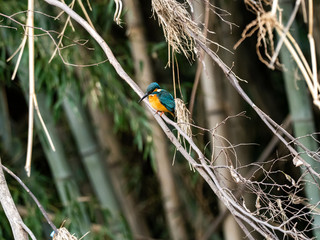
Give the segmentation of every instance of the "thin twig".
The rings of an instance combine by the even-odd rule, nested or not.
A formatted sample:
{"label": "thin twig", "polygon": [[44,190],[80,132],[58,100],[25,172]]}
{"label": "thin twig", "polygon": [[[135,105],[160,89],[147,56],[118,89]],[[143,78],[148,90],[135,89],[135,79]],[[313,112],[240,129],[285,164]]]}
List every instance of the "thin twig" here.
{"label": "thin twig", "polygon": [[0,160],[0,204],[2,207],[11,227],[14,239],[24,240],[28,240],[28,236],[27,234],[19,223],[19,221],[22,221],[21,217],[13,200],[8,187],[3,171],[4,167],[1,162],[1,157]]}
{"label": "thin twig", "polygon": [[[273,133],[278,136],[281,141],[286,145],[289,150],[293,155],[293,156],[302,161],[304,166],[310,169],[311,173],[315,175],[320,179],[320,174],[315,171],[305,160],[301,158],[299,153],[280,135],[279,132],[283,132],[285,136],[289,137],[295,144],[299,146],[307,152],[312,152],[299,142],[280,126],[275,122],[266,114],[259,108],[258,108],[240,86],[238,81],[236,77],[233,72],[230,72],[230,69],[221,61],[217,55],[213,52],[205,45],[194,36],[196,41],[202,49],[204,49],[207,54],[217,63],[224,72],[226,76],[232,85],[242,97],[256,112],[261,119]],[[319,159],[315,156],[314,157],[315,159]]]}
{"label": "thin twig", "polygon": [[26,32],[28,33],[28,37],[29,59],[29,107],[28,130],[28,137],[27,150],[25,168],[27,174],[30,178],[31,170],[31,162],[32,154],[33,138],[34,116],[34,105],[33,98],[35,91],[35,86],[34,57],[34,11],[34,0],[28,0],[28,10],[27,27]]}
{"label": "thin twig", "polygon": [[[108,61],[107,59],[104,60],[96,63],[88,64],[76,64],[67,62],[62,55],[62,54],[61,50],[66,48],[69,47],[76,45],[84,46],[88,41],[89,40],[85,40],[82,44],[80,41],[76,41],[70,40],[74,42],[74,44],[72,44],[65,46],[62,48],[58,48],[58,53],[60,58],[63,62],[65,65],[77,67],[86,67],[97,66],[104,63]],[[60,33],[53,30],[46,30],[40,27],[36,27],[34,26],[33,28],[40,31],[44,32],[45,34],[42,35],[47,35],[52,41],[55,46],[57,47],[57,43],[56,43],[54,38],[52,35],[52,33],[59,34],[61,34]],[[23,28],[25,28],[25,24],[22,23],[13,18],[12,15],[10,16],[4,14],[0,12],[0,16],[2,16],[9,19],[15,23],[19,25]],[[89,50],[93,50],[93,48],[86,48]],[[44,14],[43,15],[51,17],[51,16]],[[41,34],[37,35],[40,36],[40,35]],[[71,39],[69,38],[68,38],[69,40]]]}
{"label": "thin twig", "polygon": [[[264,149],[263,151],[255,162],[255,164],[266,162],[268,155],[269,157],[274,148],[278,145],[280,141],[278,137],[274,134],[270,141]],[[202,240],[206,240],[217,230],[220,225],[229,214],[231,212],[230,211],[226,209],[222,212],[221,212],[211,225],[207,230]],[[256,170],[257,169],[256,165],[253,165],[246,173],[244,177],[245,178],[250,179]],[[290,116],[287,116],[283,122],[282,125],[283,128],[286,129],[288,128],[291,122],[291,120]],[[234,196],[238,199],[245,188],[245,185],[241,185],[241,187],[235,192]]]}
{"label": "thin twig", "polygon": [[58,231],[56,227],[52,222],[49,217],[47,213],[44,209],[40,202],[38,200],[30,190],[23,182],[19,177],[15,175],[12,171],[3,165],[2,164],[2,168],[16,180],[25,190],[31,197],[37,205],[40,210],[42,214],[45,218],[48,223],[55,232],[57,233]]}
{"label": "thin twig", "polygon": [[319,108],[320,106],[320,101],[318,93],[319,93],[318,90],[319,85],[318,81],[317,64],[316,56],[315,43],[313,36],[313,1],[311,0],[309,0],[309,6],[308,10],[309,14],[309,20],[308,18],[309,24],[309,31],[308,36],[310,47],[311,58],[312,70],[313,87],[313,91],[311,92],[314,100],[314,104],[316,104]]}
{"label": "thin twig", "polygon": [[92,28],[95,29],[95,28],[85,8],[82,2],[82,0],[77,0],[79,5],[80,5],[81,8],[83,13],[84,14],[86,19]]}
{"label": "thin twig", "polygon": [[31,230],[27,227],[28,226],[23,223],[25,222],[19,221],[18,222],[22,227],[28,234],[31,238],[33,240],[37,240],[35,236]]}
{"label": "thin twig", "polygon": [[[60,45],[61,45],[63,39],[64,33],[69,22],[71,23],[70,17],[69,14],[64,25],[61,31],[61,32],[58,37],[59,38],[59,42],[58,42],[56,47],[52,54],[50,60],[49,58],[49,63],[50,63],[56,54]],[[73,8],[75,1],[76,0],[74,0],[69,4],[70,8]]]}
{"label": "thin twig", "polygon": [[272,57],[269,66],[270,64],[270,68],[273,68],[274,66],[274,64],[279,54],[281,48],[283,44],[284,40],[286,37],[287,33],[289,30],[295,18],[301,2],[301,0],[296,0],[295,7],[289,19],[285,28],[284,28],[275,50],[275,51]]}
{"label": "thin twig", "polygon": [[12,56],[7,59],[7,61],[10,61],[16,54],[19,50],[20,50],[17,61],[15,67],[15,68],[12,75],[11,80],[14,80],[19,66],[22,58],[22,56],[25,46],[27,39],[27,34],[26,32],[21,43],[18,48]]}
{"label": "thin twig", "polygon": [[114,0],[114,1],[116,5],[116,9],[114,13],[114,19],[113,19],[119,26],[121,23],[121,19],[120,19],[122,11],[122,9],[123,5],[122,0]]}
{"label": "thin twig", "polygon": [[41,114],[38,105],[36,94],[34,94],[33,97],[34,108],[35,108],[37,114],[44,131],[46,136],[48,140],[52,150],[55,151],[55,147],[53,143],[50,135],[44,122]]}
{"label": "thin twig", "polygon": [[[201,73],[203,69],[204,63],[203,61],[204,57],[204,51],[201,49],[199,53],[198,63],[194,81],[190,98],[190,102],[189,106],[190,116],[192,119],[194,106],[196,95],[196,94],[200,80]],[[205,6],[204,25],[203,34],[206,39],[207,36],[209,20],[210,15],[209,0],[208,0],[206,1],[205,2]]]}
{"label": "thin twig", "polygon": [[272,15],[275,15],[276,13],[276,12],[278,5],[278,0],[273,0],[271,12]]}

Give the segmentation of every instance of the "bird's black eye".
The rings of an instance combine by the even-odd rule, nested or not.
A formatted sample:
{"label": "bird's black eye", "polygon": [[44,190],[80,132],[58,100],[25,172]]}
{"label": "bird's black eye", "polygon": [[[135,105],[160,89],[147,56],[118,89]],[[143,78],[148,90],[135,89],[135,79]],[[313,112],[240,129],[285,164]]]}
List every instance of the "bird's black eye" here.
{"label": "bird's black eye", "polygon": [[151,90],[147,93],[150,94],[158,89],[154,89],[152,90]]}

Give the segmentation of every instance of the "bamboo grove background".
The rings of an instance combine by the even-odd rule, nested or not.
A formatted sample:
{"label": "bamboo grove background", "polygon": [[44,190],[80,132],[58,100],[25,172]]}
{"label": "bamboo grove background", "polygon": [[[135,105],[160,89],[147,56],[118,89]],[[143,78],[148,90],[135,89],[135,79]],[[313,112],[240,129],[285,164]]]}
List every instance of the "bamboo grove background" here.
{"label": "bamboo grove background", "polygon": [[[91,36],[65,13],[43,1],[34,1],[34,60],[35,90],[38,106],[55,148],[53,152],[36,112],[32,149],[32,170],[29,178],[24,168],[27,155],[29,104],[29,56],[28,45],[24,48],[16,75],[12,80],[20,53],[14,54],[24,40],[28,1],[0,1],[0,155],[2,163],[20,177],[42,204],[57,227],[62,225],[79,238],[89,232],[83,239],[244,239],[261,239],[261,233],[257,232],[249,236],[242,231],[237,222],[201,176],[188,163],[166,137],[150,113],[138,104],[139,96],[121,79]],[[150,82],[155,81],[185,102],[192,115],[193,140],[212,164],[222,184],[247,212],[277,227],[283,222],[294,220],[270,238],[294,238],[294,231],[301,232],[301,240],[320,236],[319,204],[320,200],[318,179],[294,161],[288,147],[273,134],[227,80],[224,72],[202,52],[192,53],[197,44],[191,47],[185,42],[187,50],[181,50],[181,46],[169,48],[170,35],[158,21],[159,7],[170,7],[170,1],[123,0],[123,10],[117,13],[119,1],[100,0],[87,2],[79,0],[66,2],[76,12],[83,16],[108,44],[122,67],[144,91]],[[312,59],[319,59],[320,47],[319,21],[320,3],[309,1],[190,1],[182,2],[198,28],[202,30],[211,48],[238,77],[242,87],[256,105],[315,154],[306,154],[302,148],[296,148],[315,171],[319,171],[318,152],[319,110],[318,85],[312,81],[319,78]],[[12,178],[5,174],[8,186],[23,221],[38,239],[49,239],[52,231],[28,193]],[[278,31],[287,31],[270,20],[268,13],[274,10],[284,26],[292,20],[288,30],[299,47],[311,69],[307,71],[312,83],[306,83],[304,73]],[[12,239],[13,235],[7,217],[0,209],[0,239]],[[280,40],[284,42],[274,65],[269,64]],[[310,36],[315,39],[315,52],[310,52]],[[313,13],[313,28],[310,34],[310,5]],[[233,169],[241,175],[233,175]],[[179,132],[171,127],[174,134]]]}

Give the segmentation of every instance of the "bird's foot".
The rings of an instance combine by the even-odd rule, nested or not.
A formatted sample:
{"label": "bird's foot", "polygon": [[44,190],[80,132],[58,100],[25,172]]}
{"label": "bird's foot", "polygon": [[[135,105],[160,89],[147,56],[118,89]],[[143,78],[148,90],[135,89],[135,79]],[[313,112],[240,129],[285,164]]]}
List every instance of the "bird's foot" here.
{"label": "bird's foot", "polygon": [[156,113],[156,114],[160,114],[158,115],[162,116],[164,112],[161,112],[157,110]]}

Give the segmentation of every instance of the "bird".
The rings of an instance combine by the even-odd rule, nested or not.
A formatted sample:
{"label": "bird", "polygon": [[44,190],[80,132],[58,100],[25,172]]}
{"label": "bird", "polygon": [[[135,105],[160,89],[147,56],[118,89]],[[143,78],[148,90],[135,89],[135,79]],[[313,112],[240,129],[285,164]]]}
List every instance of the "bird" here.
{"label": "bird", "polygon": [[161,112],[160,117],[165,112],[166,112],[170,113],[174,118],[175,116],[175,102],[173,97],[169,92],[164,89],[162,89],[158,83],[154,82],[152,82],[147,88],[145,95],[139,100],[139,104],[144,98],[148,97],[149,102],[152,107],[159,112]]}

